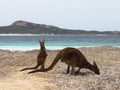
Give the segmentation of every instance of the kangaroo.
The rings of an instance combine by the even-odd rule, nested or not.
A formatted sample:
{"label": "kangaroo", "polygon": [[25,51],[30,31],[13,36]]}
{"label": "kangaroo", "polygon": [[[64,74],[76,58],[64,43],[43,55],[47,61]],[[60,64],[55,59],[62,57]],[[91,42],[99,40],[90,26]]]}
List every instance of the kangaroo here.
{"label": "kangaroo", "polygon": [[22,71],[32,69],[37,69],[41,64],[41,69],[45,69],[44,65],[47,55],[46,50],[44,45],[45,41],[40,41],[39,39],[40,46],[41,48],[39,53],[37,57],[37,62],[36,66],[28,68],[23,68],[25,69],[19,70]]}
{"label": "kangaroo", "polygon": [[[66,74],[67,72],[67,75],[70,71],[70,65],[72,67],[71,72],[72,75],[77,74],[78,74],[81,68],[85,68],[90,70],[94,72],[94,73],[99,75],[100,74],[99,69],[96,63],[95,62],[94,60],[93,65],[89,63],[83,54],[78,50],[74,48],[68,47],[63,49],[56,55],[56,56],[54,60],[51,65],[47,68],[45,69],[41,69],[35,70],[29,73],[40,72],[45,72],[50,70],[55,66],[59,59],[60,60],[61,58],[61,62],[63,62],[67,64],[68,65],[67,70]],[[80,68],[75,72],[75,67],[76,67]]]}

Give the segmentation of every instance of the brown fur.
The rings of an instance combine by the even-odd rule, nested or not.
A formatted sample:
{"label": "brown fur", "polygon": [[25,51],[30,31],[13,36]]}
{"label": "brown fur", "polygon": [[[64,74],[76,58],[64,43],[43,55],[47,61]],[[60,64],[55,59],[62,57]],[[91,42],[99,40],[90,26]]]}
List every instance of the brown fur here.
{"label": "brown fur", "polygon": [[[56,56],[54,60],[51,65],[47,68],[45,69],[41,69],[30,72],[30,73],[39,72],[45,72],[50,70],[55,66],[58,61],[58,60],[62,59],[60,60],[68,65],[67,69],[67,73],[69,73],[70,65],[72,67],[71,72],[71,74],[79,73],[80,69],[82,68],[86,68],[91,70],[96,74],[100,74],[99,69],[97,66],[98,65],[94,62],[96,61],[94,61],[93,65],[89,63],[83,54],[78,50],[74,48],[66,48],[62,50],[56,55]],[[78,67],[79,68],[78,71],[75,72],[75,67]]]}
{"label": "brown fur", "polygon": [[39,41],[40,45],[41,48],[39,53],[37,57],[37,62],[36,66],[28,68],[23,68],[25,69],[19,70],[22,71],[32,69],[37,69],[41,64],[41,69],[45,69],[44,65],[47,55],[46,50],[44,45],[44,41]]}

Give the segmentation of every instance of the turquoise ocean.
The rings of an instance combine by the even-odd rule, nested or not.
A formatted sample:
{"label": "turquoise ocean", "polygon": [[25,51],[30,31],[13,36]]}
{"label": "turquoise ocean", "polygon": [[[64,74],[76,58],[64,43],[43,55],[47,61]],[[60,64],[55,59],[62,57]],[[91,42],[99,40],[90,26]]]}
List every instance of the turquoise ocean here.
{"label": "turquoise ocean", "polygon": [[39,44],[39,40],[45,40],[45,43],[46,49],[53,50],[57,50],[62,49],[66,47],[73,47],[77,48],[86,47],[92,47],[107,46],[111,46],[120,47],[120,35],[0,35],[0,49],[9,50],[22,50],[24,51],[29,50],[38,49],[40,48]]}

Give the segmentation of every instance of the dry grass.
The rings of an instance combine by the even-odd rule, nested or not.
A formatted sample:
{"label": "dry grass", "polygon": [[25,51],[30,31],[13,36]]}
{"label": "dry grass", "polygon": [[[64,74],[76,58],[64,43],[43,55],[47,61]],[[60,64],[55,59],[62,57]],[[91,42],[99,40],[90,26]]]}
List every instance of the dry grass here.
{"label": "dry grass", "polygon": [[[73,76],[69,74],[65,74],[67,65],[63,63],[59,62],[57,64],[51,71],[47,72],[41,72],[27,75],[29,74],[26,73],[30,71],[19,72],[19,70],[25,68],[23,67],[27,67],[34,66],[36,63],[36,58],[39,51],[37,50],[22,52],[24,51],[12,51],[0,50],[0,90],[120,90],[120,48],[112,47],[95,47],[93,48],[80,48],[80,50],[92,64],[93,60],[94,62],[95,60],[98,65],[99,66],[101,75],[95,75],[93,72],[86,69],[83,69],[80,71],[86,73],[83,75],[78,74],[80,75]],[[54,58],[58,51],[52,50],[48,50],[48,56],[46,62],[46,67],[48,67],[52,62]]]}

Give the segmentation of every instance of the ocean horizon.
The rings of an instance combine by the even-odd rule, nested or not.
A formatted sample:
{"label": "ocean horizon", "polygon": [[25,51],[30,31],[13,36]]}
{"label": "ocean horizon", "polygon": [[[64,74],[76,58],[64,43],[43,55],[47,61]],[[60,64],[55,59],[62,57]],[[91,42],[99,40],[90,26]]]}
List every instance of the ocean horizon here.
{"label": "ocean horizon", "polygon": [[15,51],[16,50],[26,51],[29,50],[40,49],[39,40],[45,40],[45,45],[46,49],[51,50],[59,50],[64,48],[67,47],[81,48],[84,47],[94,47],[107,46],[120,47],[120,35],[56,35],[50,34],[52,35],[46,34],[48,35],[41,34],[43,35],[35,34],[0,34],[0,49],[7,50]]}

